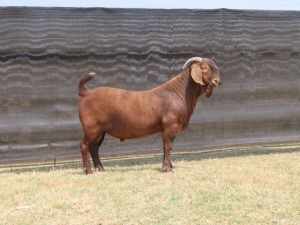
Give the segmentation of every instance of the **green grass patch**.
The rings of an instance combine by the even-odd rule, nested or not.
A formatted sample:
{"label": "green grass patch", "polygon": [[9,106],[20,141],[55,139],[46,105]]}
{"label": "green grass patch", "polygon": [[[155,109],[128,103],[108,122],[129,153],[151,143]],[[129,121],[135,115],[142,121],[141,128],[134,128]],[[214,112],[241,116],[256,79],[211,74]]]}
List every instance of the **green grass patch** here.
{"label": "green grass patch", "polygon": [[138,224],[296,224],[300,224],[300,148],[271,148],[262,150],[258,149],[223,151],[200,153],[185,153],[173,155],[174,173],[167,174],[161,172],[161,156],[154,156],[113,160],[105,160],[104,165],[107,171],[90,175],[83,175],[81,162],[61,164],[55,170],[50,166],[27,167],[21,168],[2,168],[0,176],[0,218],[1,224]]}

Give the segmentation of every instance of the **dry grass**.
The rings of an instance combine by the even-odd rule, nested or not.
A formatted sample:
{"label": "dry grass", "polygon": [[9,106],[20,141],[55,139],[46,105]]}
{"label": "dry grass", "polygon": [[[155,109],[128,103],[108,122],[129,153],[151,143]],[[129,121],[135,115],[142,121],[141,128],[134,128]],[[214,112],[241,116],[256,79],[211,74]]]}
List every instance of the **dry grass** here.
{"label": "dry grass", "polygon": [[110,224],[290,224],[300,224],[300,148],[280,149],[275,149],[201,153],[180,154],[173,156],[175,168],[174,174],[166,174],[161,172],[161,157],[153,157],[104,161],[107,171],[103,173],[97,173],[87,176],[82,173],[81,163],[66,164],[54,171],[49,167],[23,168],[8,170],[3,168],[0,177],[0,218],[1,224]]}

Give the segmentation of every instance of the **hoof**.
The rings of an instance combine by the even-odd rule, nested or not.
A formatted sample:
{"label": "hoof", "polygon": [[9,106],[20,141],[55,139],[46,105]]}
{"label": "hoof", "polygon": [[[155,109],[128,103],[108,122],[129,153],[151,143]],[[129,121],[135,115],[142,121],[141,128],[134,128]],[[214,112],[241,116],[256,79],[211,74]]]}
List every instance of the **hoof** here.
{"label": "hoof", "polygon": [[100,166],[96,166],[95,169],[95,171],[101,172],[105,172],[105,169],[104,168]]}
{"label": "hoof", "polygon": [[169,173],[173,173],[172,167],[163,167],[163,172]]}
{"label": "hoof", "polygon": [[85,173],[86,175],[91,174],[94,172],[90,169],[85,169]]}

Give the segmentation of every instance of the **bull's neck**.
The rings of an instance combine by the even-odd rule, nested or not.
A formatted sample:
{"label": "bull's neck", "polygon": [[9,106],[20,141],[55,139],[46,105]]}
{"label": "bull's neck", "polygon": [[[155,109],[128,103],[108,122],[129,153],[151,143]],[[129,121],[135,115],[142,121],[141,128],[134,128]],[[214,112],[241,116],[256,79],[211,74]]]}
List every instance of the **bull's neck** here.
{"label": "bull's neck", "polygon": [[190,69],[187,69],[175,77],[165,84],[169,90],[173,92],[175,94],[180,98],[182,102],[186,104],[186,109],[188,110],[188,114],[192,114],[196,105],[198,97],[202,94],[202,90],[201,86],[194,82],[190,74]]}

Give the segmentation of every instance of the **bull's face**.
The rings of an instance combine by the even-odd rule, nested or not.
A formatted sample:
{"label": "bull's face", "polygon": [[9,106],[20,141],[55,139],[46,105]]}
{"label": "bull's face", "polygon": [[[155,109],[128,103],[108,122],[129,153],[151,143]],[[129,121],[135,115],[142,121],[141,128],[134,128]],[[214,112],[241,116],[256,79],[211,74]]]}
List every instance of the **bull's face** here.
{"label": "bull's face", "polygon": [[191,65],[191,75],[194,81],[202,86],[206,86],[206,96],[208,97],[212,94],[213,88],[221,85],[222,84],[219,70],[218,68],[212,60],[207,58],[205,58],[195,57],[190,59],[185,63],[184,68],[186,68]]}
{"label": "bull's face", "polygon": [[216,87],[221,85],[222,84],[219,70],[218,68],[212,60],[208,59],[203,59],[201,65],[200,63],[200,67],[202,74],[202,79],[204,84],[212,87]]}

